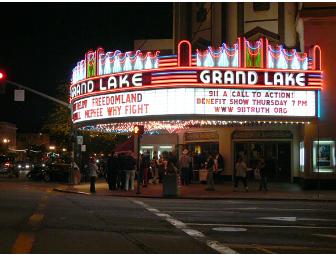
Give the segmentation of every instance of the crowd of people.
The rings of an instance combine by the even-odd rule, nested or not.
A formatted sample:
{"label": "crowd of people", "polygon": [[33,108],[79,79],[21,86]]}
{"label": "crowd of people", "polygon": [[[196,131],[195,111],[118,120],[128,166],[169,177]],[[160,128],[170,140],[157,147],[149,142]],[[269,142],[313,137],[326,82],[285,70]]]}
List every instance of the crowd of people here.
{"label": "crowd of people", "polygon": [[[193,179],[195,170],[203,169],[207,170],[207,185],[206,190],[214,190],[214,175],[224,170],[224,159],[218,152],[206,155],[200,154],[192,154],[186,149],[184,149],[179,159],[175,152],[164,152],[159,155],[155,151],[151,158],[148,150],[140,154],[139,165],[139,171],[137,165],[137,158],[135,153],[131,152],[124,152],[120,153],[112,152],[109,156],[106,163],[106,180],[108,184],[109,190],[118,190],[133,191],[135,188],[135,181],[136,177],[140,177],[142,187],[146,187],[150,184],[154,184],[163,183],[163,179],[165,175],[176,175],[179,181],[180,185],[187,185],[191,184]],[[247,164],[241,155],[235,164],[234,173],[234,191],[236,191],[240,182],[242,182],[246,191],[248,191],[248,185],[247,181],[248,171],[254,171],[253,176],[260,182],[259,190],[268,191],[267,182],[267,167],[263,158],[259,157],[255,168],[248,168]],[[91,158],[88,166],[90,178],[90,191],[95,193],[95,182],[98,176],[98,169],[95,158]]]}
{"label": "crowd of people", "polygon": [[[141,176],[142,184],[141,182],[142,187],[146,187],[150,184],[155,184],[162,183],[164,175],[172,174],[172,166],[176,167],[177,166],[175,158],[175,154],[171,152],[170,153],[166,152],[159,155],[155,152],[151,159],[149,152],[145,151],[144,153],[140,154],[139,167],[139,171],[137,171],[137,161],[135,153],[130,152],[118,153],[113,152],[109,157],[107,161],[107,170],[106,179],[109,185],[109,190],[134,190],[134,181],[139,174]],[[176,175],[178,172],[177,167],[175,172],[173,171]]]}

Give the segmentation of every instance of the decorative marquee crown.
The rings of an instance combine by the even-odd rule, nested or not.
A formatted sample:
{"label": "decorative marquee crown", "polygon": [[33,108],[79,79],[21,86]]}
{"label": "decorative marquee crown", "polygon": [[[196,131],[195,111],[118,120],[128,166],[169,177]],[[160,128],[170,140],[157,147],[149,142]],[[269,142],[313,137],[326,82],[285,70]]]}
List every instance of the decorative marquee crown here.
{"label": "decorative marquee crown", "polygon": [[105,52],[101,47],[94,51],[90,50],[85,56],[84,60],[79,61],[73,71],[71,84],[74,84],[85,79],[98,76],[129,71],[138,70],[188,66],[193,67],[255,68],[267,69],[300,70],[321,70],[321,48],[317,45],[313,46],[309,53],[299,53],[294,49],[289,50],[280,45],[271,46],[266,38],[261,38],[257,41],[251,42],[243,38],[238,38],[236,43],[231,47],[224,43],[219,48],[215,49],[209,46],[207,50],[198,50],[192,55],[192,47],[189,41],[185,40],[178,43],[178,55],[170,55],[160,56],[158,51],[144,53],[140,51],[122,53],[121,51],[117,50],[113,52]]}

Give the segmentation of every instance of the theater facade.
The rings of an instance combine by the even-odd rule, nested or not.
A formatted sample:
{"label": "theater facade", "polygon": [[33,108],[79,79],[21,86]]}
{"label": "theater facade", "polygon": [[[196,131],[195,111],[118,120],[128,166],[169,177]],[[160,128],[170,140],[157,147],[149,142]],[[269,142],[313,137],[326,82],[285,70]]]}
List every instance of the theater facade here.
{"label": "theater facade", "polygon": [[318,123],[321,111],[321,94],[324,88],[321,47],[313,45],[307,53],[300,53],[295,50],[288,50],[280,45],[271,45],[265,37],[253,42],[239,37],[233,45],[223,44],[219,47],[193,51],[190,42],[186,40],[179,42],[176,55],[162,55],[158,52],[122,52],[118,51],[106,52],[101,48],[86,53],[85,59],[77,63],[73,71],[69,94],[72,107],[72,120],[75,127],[81,130],[93,130],[103,132],[123,132],[130,133],[136,124],[144,125],[145,133],[141,141],[141,150],[148,150],[152,153],[175,150],[179,153],[186,147],[193,153],[210,153],[218,151],[223,155],[225,161],[224,178],[231,178],[234,169],[234,163],[238,156],[243,156],[252,168],[258,156],[263,156],[272,167],[271,179],[275,181],[288,181],[303,180],[305,184],[312,184],[316,177],[331,181],[335,175],[335,140],[306,135],[311,125]]}

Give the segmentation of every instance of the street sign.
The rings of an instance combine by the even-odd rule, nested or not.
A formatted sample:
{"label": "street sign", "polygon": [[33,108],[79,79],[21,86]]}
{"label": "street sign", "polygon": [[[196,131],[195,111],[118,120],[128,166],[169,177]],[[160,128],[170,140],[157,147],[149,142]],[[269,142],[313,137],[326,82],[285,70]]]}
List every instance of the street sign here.
{"label": "street sign", "polygon": [[86,145],[81,145],[81,151],[84,152],[86,151]]}
{"label": "street sign", "polygon": [[25,91],[23,90],[17,90],[16,88],[14,95],[14,101],[22,102],[25,101]]}
{"label": "street sign", "polygon": [[83,136],[77,136],[77,143],[78,145],[82,145],[83,143]]}

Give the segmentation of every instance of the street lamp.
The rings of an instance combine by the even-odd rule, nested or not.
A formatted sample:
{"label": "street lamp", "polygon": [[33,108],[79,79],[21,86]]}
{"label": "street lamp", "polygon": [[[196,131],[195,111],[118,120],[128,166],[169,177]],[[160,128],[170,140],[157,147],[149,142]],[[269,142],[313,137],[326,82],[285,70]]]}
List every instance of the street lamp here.
{"label": "street lamp", "polygon": [[3,139],[3,144],[4,142],[6,149],[6,153],[8,150],[8,146],[10,142],[10,140],[6,138]]}

